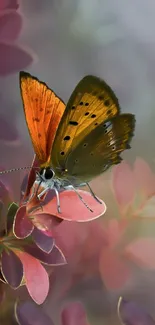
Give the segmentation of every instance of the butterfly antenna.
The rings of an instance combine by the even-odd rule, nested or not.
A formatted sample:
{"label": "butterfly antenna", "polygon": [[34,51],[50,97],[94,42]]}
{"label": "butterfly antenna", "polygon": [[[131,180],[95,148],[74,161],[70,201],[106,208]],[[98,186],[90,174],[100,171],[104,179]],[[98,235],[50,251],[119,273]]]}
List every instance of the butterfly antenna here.
{"label": "butterfly antenna", "polygon": [[30,167],[22,167],[10,169],[8,170],[0,171],[0,174],[5,174],[10,173],[16,171],[25,170],[36,169],[40,167],[32,167],[28,166]]}

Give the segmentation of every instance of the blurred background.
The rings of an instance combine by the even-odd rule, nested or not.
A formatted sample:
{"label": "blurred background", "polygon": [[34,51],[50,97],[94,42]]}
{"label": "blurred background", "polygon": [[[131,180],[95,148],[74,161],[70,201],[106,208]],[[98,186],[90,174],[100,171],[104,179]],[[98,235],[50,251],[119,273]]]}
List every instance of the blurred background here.
{"label": "blurred background", "polygon": [[[77,83],[84,75],[93,74],[103,79],[112,87],[118,98],[123,112],[128,112],[136,114],[136,126],[135,135],[132,141],[132,148],[122,155],[127,162],[133,164],[137,156],[141,157],[154,171],[155,167],[155,35],[155,5],[153,0],[34,0],[1,0],[0,9],[0,153],[0,167],[6,169],[32,165],[33,149],[25,122],[19,88],[19,70],[26,70],[46,83],[66,102]],[[100,250],[103,244],[103,232],[104,220],[114,219],[120,215],[111,187],[111,180],[112,170],[93,181],[91,185],[96,194],[105,201],[108,208],[106,214],[97,222],[90,224],[64,225],[68,235],[63,239],[64,230],[59,231],[58,238],[69,257],[69,265],[56,270],[51,277],[51,291],[45,305],[46,312],[54,319],[59,320],[59,310],[65,301],[78,299],[85,304],[89,319],[92,324],[119,324],[116,313],[117,300],[120,295],[124,295],[130,299],[136,299],[146,305],[150,313],[155,317],[154,310],[155,297],[154,293],[155,285],[155,275],[154,271],[139,269],[132,265],[132,275],[129,281],[116,288],[109,288],[108,284],[104,284],[104,277],[99,268],[98,260]],[[20,172],[7,175],[7,181],[13,192],[15,200],[19,199],[19,187],[24,174]],[[154,218],[154,204],[151,200],[151,218]],[[67,241],[72,232],[73,236],[69,244]],[[68,287],[63,289],[64,283],[68,283]],[[111,267],[115,270],[115,266],[112,261]],[[153,173],[149,177],[153,180]],[[70,253],[70,246],[74,247]],[[138,228],[138,234],[142,231]]]}

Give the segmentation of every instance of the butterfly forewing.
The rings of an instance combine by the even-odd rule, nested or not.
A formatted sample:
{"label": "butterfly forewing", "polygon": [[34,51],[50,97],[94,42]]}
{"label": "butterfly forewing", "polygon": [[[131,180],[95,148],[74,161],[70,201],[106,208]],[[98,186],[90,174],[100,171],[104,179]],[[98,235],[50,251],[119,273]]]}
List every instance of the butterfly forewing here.
{"label": "butterfly forewing", "polygon": [[130,141],[133,135],[133,131],[135,126],[135,120],[134,115],[130,114],[122,114],[104,122],[91,132],[76,146],[75,150],[71,151],[67,158],[66,162],[65,167],[68,171],[67,176],[73,182],[77,183],[76,179],[78,179],[79,183],[83,181],[89,181],[96,176],[102,173],[106,170],[111,166],[120,162],[121,160],[120,153],[129,147]]}
{"label": "butterfly forewing", "polygon": [[46,84],[40,81],[36,78],[25,72],[20,72],[20,86],[26,120],[29,131],[34,148],[36,154],[39,161],[41,165],[48,165],[50,155],[53,142],[59,122],[62,116],[65,109],[65,105]]}
{"label": "butterfly forewing", "polygon": [[119,113],[119,106],[118,101],[114,93],[110,87],[102,80],[96,77],[92,76],[85,76],[79,83],[73,92],[69,100],[65,111],[59,125],[54,142],[51,155],[51,162],[53,167],[63,167],[70,151],[73,151],[79,144],[90,132],[98,127],[104,121],[115,116]]}

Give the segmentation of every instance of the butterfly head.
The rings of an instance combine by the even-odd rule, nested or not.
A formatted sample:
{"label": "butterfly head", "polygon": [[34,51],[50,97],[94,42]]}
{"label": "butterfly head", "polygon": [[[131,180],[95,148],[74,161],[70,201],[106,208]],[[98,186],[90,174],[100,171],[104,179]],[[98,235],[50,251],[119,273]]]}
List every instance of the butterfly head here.
{"label": "butterfly head", "polygon": [[44,168],[42,168],[39,173],[39,175],[42,181],[47,181],[53,179],[55,176],[55,174],[52,168],[48,167]]}

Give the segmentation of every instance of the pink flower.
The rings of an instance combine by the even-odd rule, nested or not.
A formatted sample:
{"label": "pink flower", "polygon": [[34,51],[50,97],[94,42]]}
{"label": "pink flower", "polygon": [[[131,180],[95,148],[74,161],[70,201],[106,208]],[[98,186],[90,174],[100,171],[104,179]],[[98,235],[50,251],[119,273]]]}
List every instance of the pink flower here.
{"label": "pink flower", "polygon": [[65,264],[66,262],[65,257],[55,243],[52,237],[45,236],[44,234],[36,229],[33,232],[32,237],[27,240],[19,240],[13,235],[12,228],[14,217],[19,206],[13,202],[11,203],[11,198],[8,191],[1,181],[0,194],[1,201],[5,207],[5,212],[8,206],[7,216],[3,214],[1,209],[0,221],[1,219],[0,232],[0,261],[1,267],[0,280],[5,283],[8,283],[14,290],[23,284],[25,284],[31,297],[36,303],[41,304],[45,299],[48,293],[49,287],[49,281],[48,274],[42,264],[52,265],[52,266]]}
{"label": "pink flower", "polygon": [[133,217],[139,214],[147,203],[149,199],[153,197],[155,193],[155,174],[151,170],[148,164],[141,158],[137,158],[132,168],[128,163],[124,161],[120,164],[113,168],[113,177],[112,182],[114,194],[118,205],[119,211],[122,217],[129,216]]}
{"label": "pink flower", "polygon": [[123,248],[121,246],[121,249],[117,249],[117,246],[121,241],[125,234],[125,232],[127,228],[127,222],[126,222],[122,220],[110,219],[106,227],[104,227],[106,245],[102,246],[99,259],[99,266],[100,274],[103,280],[105,286],[110,289],[118,289],[125,285],[130,278],[131,276],[131,272],[130,267],[126,260],[122,256],[122,252]]}
{"label": "pink flower", "polygon": [[103,247],[100,256],[100,273],[105,285],[109,288],[113,289],[117,289],[125,285],[132,277],[131,266],[133,263],[142,268],[155,269],[155,259],[154,255],[155,243],[155,239],[150,237],[154,236],[155,228],[155,218],[150,218],[150,213],[154,215],[154,208],[151,210],[150,202],[154,196],[155,190],[155,176],[148,165],[144,160],[137,158],[132,169],[125,161],[113,168],[113,189],[120,214],[118,219],[112,219],[105,223],[104,228],[107,239],[107,246]]}
{"label": "pink flower", "polygon": [[[26,186],[23,184],[21,201],[20,206],[15,217],[14,226],[14,231],[15,235],[19,238],[25,238],[31,234],[35,227],[43,231],[48,231],[52,233],[54,226],[57,225],[64,220],[71,221],[84,222],[96,219],[97,218],[105,213],[106,209],[105,203],[101,200],[102,204],[98,203],[92,196],[91,194],[85,191],[79,190],[78,191],[89,207],[93,210],[91,211],[87,208],[79,198],[77,194],[72,190],[66,190],[59,192],[61,208],[62,212],[58,214],[57,207],[56,197],[51,189],[43,198],[41,202],[38,200],[36,190],[38,194],[43,189],[41,184],[38,193],[38,185],[35,185],[34,182],[36,177],[36,173],[35,169],[39,166],[36,158],[34,158],[29,176],[26,180]],[[31,193],[33,190],[33,197],[29,200],[29,195],[31,198]],[[26,199],[27,203],[24,203]]]}

